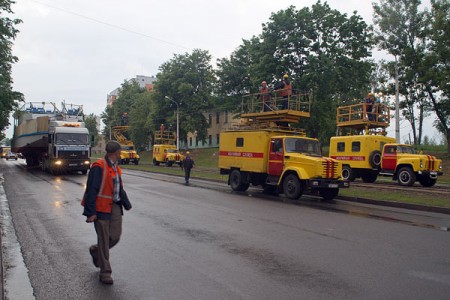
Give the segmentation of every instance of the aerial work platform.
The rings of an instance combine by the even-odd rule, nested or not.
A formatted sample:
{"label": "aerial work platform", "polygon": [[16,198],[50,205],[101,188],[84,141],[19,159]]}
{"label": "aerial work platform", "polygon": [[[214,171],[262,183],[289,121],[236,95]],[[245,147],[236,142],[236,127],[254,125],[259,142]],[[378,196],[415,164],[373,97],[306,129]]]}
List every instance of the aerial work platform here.
{"label": "aerial work platform", "polygon": [[156,130],[154,136],[154,142],[155,144],[174,145],[176,144],[176,133],[175,135],[174,131],[168,130]]}
{"label": "aerial work platform", "polygon": [[241,118],[246,119],[252,122],[259,123],[279,122],[286,123],[297,123],[302,118],[309,118],[311,105],[310,100],[310,94],[299,94],[282,97],[270,94],[256,93],[243,96],[242,99],[242,111]]}
{"label": "aerial work platform", "polygon": [[375,134],[386,135],[386,129],[390,123],[390,110],[387,105],[380,103],[375,103],[373,106],[371,112],[367,111],[367,105],[363,102],[358,104],[339,107],[337,108],[336,123],[339,131],[339,135],[343,135],[344,128],[348,130],[347,134],[353,135],[356,134]]}

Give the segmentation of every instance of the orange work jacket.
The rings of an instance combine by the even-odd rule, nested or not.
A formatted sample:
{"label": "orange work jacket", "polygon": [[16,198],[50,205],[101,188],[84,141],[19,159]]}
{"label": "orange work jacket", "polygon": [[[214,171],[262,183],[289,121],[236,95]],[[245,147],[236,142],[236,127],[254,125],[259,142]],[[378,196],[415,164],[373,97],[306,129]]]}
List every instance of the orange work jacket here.
{"label": "orange work jacket", "polygon": [[287,82],[283,82],[284,84],[284,88],[280,90],[279,96],[280,95],[282,97],[288,96],[292,95],[292,85],[291,83],[287,84],[285,83]]}
{"label": "orange work jacket", "polygon": [[[111,213],[113,201],[114,186],[113,181],[117,175],[121,176],[122,172],[119,166],[116,167],[118,174],[114,173],[114,168],[107,163],[105,159],[101,159],[95,162],[94,162],[91,168],[98,166],[102,169],[102,180],[99,192],[96,198],[96,212]],[[84,196],[82,201],[82,205],[84,206],[85,196]]]}

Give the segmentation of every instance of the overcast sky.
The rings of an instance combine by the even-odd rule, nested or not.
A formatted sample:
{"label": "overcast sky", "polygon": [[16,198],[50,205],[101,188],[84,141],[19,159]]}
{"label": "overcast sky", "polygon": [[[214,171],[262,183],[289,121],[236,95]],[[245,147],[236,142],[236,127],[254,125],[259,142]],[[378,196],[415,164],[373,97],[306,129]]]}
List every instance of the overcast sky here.
{"label": "overcast sky", "polygon": [[[133,78],[137,75],[156,75],[161,64],[172,58],[174,54],[182,54],[197,49],[208,50],[213,57],[213,65],[217,58],[227,57],[241,44],[242,40],[261,33],[263,23],[268,22],[271,13],[284,9],[292,5],[299,9],[312,6],[317,0],[289,0],[283,1],[269,0],[174,0],[170,1],[140,0],[17,0],[13,6],[14,16],[24,22],[16,27],[20,30],[14,43],[13,52],[20,60],[13,67],[14,89],[23,93],[27,101],[51,101],[59,104],[64,100],[68,103],[83,104],[85,113],[99,114],[106,108],[106,95],[122,84],[125,79]],[[328,4],[333,8],[350,15],[356,10],[367,23],[372,23],[372,0],[328,0]],[[12,128],[6,131],[8,137],[12,136]]]}

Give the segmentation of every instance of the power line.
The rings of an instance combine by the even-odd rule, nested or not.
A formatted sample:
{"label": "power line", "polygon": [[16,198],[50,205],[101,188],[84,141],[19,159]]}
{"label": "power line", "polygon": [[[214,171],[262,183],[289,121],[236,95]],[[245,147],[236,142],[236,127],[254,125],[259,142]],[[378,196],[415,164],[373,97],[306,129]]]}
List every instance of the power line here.
{"label": "power line", "polygon": [[124,31],[130,33],[131,33],[144,37],[163,43],[188,50],[192,50],[190,48],[174,43],[161,39],[142,33],[132,30],[128,29],[124,27],[105,22],[97,19],[80,14],[69,10],[58,7],[45,3],[35,0],[29,0],[31,1],[44,6],[61,11],[65,13],[79,17],[94,22],[107,26]]}

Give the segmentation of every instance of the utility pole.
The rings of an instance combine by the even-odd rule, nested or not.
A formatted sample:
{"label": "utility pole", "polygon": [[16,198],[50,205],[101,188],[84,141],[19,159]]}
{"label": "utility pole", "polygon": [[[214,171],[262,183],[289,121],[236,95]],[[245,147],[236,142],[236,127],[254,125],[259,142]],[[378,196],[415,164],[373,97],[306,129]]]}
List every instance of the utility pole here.
{"label": "utility pole", "polygon": [[400,123],[399,104],[399,81],[398,76],[399,78],[398,71],[398,66],[397,57],[395,57],[395,111],[395,117],[396,121],[395,126],[395,134],[396,142],[400,144]]}

